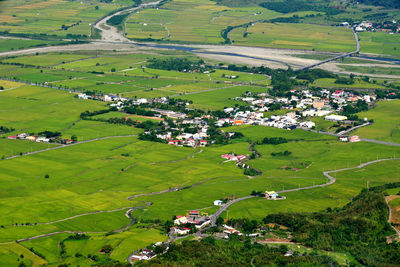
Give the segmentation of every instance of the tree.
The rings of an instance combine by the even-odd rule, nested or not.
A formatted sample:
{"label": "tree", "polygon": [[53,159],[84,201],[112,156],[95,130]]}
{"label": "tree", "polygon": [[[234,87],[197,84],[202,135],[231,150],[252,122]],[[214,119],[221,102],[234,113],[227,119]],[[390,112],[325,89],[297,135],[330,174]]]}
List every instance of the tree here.
{"label": "tree", "polygon": [[104,245],[101,249],[100,251],[105,253],[107,254],[111,252],[112,250],[112,249],[111,245],[107,244],[108,245]]}
{"label": "tree", "polygon": [[47,180],[49,178],[49,174],[47,174],[44,176]]}
{"label": "tree", "polygon": [[115,72],[117,70],[115,68],[111,68],[111,72]]}
{"label": "tree", "polygon": [[71,139],[75,144],[78,140],[78,139],[76,135],[72,135],[71,138]]}

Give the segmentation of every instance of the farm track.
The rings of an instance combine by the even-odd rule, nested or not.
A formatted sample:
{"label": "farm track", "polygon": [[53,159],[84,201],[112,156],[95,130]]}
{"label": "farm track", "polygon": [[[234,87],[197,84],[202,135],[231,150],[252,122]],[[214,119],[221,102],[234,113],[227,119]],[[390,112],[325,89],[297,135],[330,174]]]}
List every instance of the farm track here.
{"label": "farm track", "polygon": [[400,230],[399,230],[391,224],[392,216],[392,209],[389,203],[388,198],[389,197],[385,197],[385,201],[389,209],[389,216],[387,222],[388,220],[388,222],[395,231],[397,235],[397,236],[400,240]]}
{"label": "farm track", "polygon": [[24,156],[36,154],[48,151],[64,148],[73,146],[86,143],[97,141],[114,138],[133,137],[138,136],[136,135],[120,135],[118,136],[109,136],[92,139],[81,141],[67,145],[67,144],[57,146],[45,149],[35,151],[31,152],[24,153],[21,155],[14,155],[3,159],[6,159],[4,160],[11,159],[12,159]]}
{"label": "farm track", "polygon": [[[49,233],[35,236],[27,238],[16,240],[17,243],[28,241],[41,238],[50,236],[63,233],[80,234],[91,234],[96,233],[103,234],[107,232],[93,232],[73,231],[57,231],[55,232]],[[118,233],[122,232],[131,227],[135,221],[135,219],[131,214],[131,212],[138,209],[142,209],[148,207],[152,205],[152,202],[147,202],[145,205],[137,207],[132,207],[126,212],[126,216],[130,219],[130,223],[127,225],[121,228],[111,231],[109,232]],[[102,211],[105,212],[114,212],[120,210],[126,209],[127,208],[122,208],[112,211]],[[81,215],[82,216],[93,214],[96,214],[94,213],[87,213],[89,214]],[[59,221],[62,221],[69,220],[69,218],[65,219]],[[76,215],[78,216],[74,216],[75,218],[80,216]],[[49,222],[52,223],[56,223],[54,222]]]}

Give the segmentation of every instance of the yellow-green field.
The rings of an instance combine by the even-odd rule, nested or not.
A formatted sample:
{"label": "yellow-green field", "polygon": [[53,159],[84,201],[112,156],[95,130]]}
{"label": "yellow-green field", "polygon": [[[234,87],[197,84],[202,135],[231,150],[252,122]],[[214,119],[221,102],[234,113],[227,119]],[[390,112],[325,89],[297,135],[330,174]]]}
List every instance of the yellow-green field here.
{"label": "yellow-green field", "polygon": [[355,131],[354,133],[364,138],[374,139],[398,143],[400,142],[400,100],[396,100],[392,101],[382,101],[378,102],[375,108],[371,110],[357,114],[361,118],[373,119],[374,121],[373,125],[361,128]]}
{"label": "yellow-green field", "polygon": [[259,7],[248,7],[232,8],[217,4],[213,1],[205,0],[201,1],[197,0],[174,0],[156,9],[148,9],[138,12],[130,17],[126,25],[127,37],[135,39],[148,39],[146,38],[160,39],[177,42],[200,43],[220,43],[224,41],[220,34],[222,30],[228,26],[233,26],[242,24],[257,20],[273,18],[281,14]]}
{"label": "yellow-green field", "polygon": [[242,28],[234,29],[229,35],[230,39],[237,45],[244,45],[281,48],[305,49],[310,50],[347,52],[354,51],[355,49],[355,41],[352,33],[350,29],[335,27],[306,24],[280,23],[256,23],[246,29]]}

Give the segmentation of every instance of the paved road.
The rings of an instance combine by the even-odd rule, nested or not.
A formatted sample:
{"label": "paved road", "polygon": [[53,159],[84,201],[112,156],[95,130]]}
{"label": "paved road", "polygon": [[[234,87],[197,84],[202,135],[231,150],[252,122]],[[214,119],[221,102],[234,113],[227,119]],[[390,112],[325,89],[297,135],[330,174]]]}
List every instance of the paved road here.
{"label": "paved road", "polygon": [[360,52],[360,44],[359,39],[357,33],[354,29],[352,29],[353,33],[356,43],[356,50],[352,52],[337,56],[333,58],[328,59],[315,64],[298,69],[299,70],[307,70],[321,65],[330,62],[335,61],[342,58],[351,56]]}
{"label": "paved road", "polygon": [[[396,146],[400,147],[400,143],[395,143],[384,141],[376,140],[374,139],[360,138],[361,141],[374,143],[383,145],[392,146]],[[321,131],[314,130],[310,129],[303,129],[309,131],[316,133],[333,136],[339,137],[340,135],[338,134]],[[347,131],[349,132],[360,127],[355,127],[349,130]]]}
{"label": "paved road", "polygon": [[117,136],[109,136],[92,139],[81,141],[67,145],[67,144],[57,146],[45,149],[35,151],[31,152],[24,153],[21,155],[16,155],[5,158],[6,159],[11,159],[21,157],[23,156],[36,154],[44,152],[58,149],[68,147],[77,145],[101,140],[114,138],[133,137],[138,136],[136,135],[121,135]]}
{"label": "paved road", "polygon": [[[292,189],[277,191],[277,193],[281,193],[292,192],[310,189],[326,187],[335,183],[336,179],[330,174],[334,173],[349,170],[360,168],[362,168],[371,164],[391,160],[400,160],[400,158],[388,158],[386,159],[380,159],[371,161],[364,163],[361,164],[355,167],[344,168],[335,170],[327,171],[323,172],[323,175],[329,179],[329,181],[328,182],[323,184],[303,187],[296,188]],[[247,196],[233,200],[229,202],[220,208],[215,214],[211,216],[211,226],[215,226],[217,218],[226,210],[232,205],[241,201],[249,199],[256,197],[251,195]]]}

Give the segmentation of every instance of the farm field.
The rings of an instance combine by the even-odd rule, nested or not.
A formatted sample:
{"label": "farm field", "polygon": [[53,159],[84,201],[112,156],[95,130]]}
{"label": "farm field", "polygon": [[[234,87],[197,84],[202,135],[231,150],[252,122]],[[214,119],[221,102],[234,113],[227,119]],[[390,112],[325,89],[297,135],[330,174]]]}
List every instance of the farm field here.
{"label": "farm field", "polygon": [[346,88],[351,89],[351,88],[372,89],[382,89],[386,88],[378,83],[369,82],[366,82],[360,79],[355,79],[354,84],[348,84],[350,85],[344,84],[339,84],[335,83],[335,79],[331,78],[322,78],[314,81],[313,85],[316,86],[320,87],[333,88]]}
{"label": "farm field", "polygon": [[195,43],[205,43],[214,44],[223,43],[224,41],[220,34],[222,30],[228,26],[233,26],[242,24],[257,20],[268,19],[279,16],[280,13],[268,10],[257,6],[233,8],[221,5],[217,5],[214,1],[205,0],[201,1],[197,0],[174,0],[163,5],[155,10],[151,9],[142,10],[130,16],[127,22],[126,27],[127,37],[137,40],[158,40],[174,42]]}
{"label": "farm field", "polygon": [[[98,102],[80,100],[73,97],[73,94],[48,88],[24,85],[14,90],[8,91],[1,93],[0,104],[0,125],[6,125],[9,127],[15,128],[15,132],[33,132],[37,133],[45,130],[56,131],[61,131],[67,128],[73,123],[79,120],[80,113],[86,110],[96,110],[101,109],[105,105]],[[65,112],[67,110],[70,112]]]}
{"label": "farm field", "polygon": [[[6,31],[12,34],[20,34],[38,36],[44,37],[49,36],[56,37],[77,36],[87,38],[90,34],[90,24],[95,22],[97,19],[114,10],[123,7],[119,4],[129,5],[127,1],[117,4],[111,3],[107,4],[100,1],[81,2],[77,1],[57,0],[40,1],[36,0],[28,2],[21,0],[15,1],[5,1],[2,5],[3,12],[0,13],[0,31]],[[62,25],[65,25],[67,30],[62,30]]]}
{"label": "farm field", "polygon": [[[283,201],[267,201],[263,199],[256,198],[240,202],[229,208],[229,217],[250,217],[260,219],[264,217],[268,214],[283,212],[309,212],[321,210],[331,207],[340,207],[347,203],[351,197],[360,192],[362,188],[365,188],[368,180],[370,186],[374,186],[391,182],[395,182],[399,180],[399,164],[395,161],[390,161],[374,164],[361,169],[336,173],[336,183],[328,187],[324,188],[311,189],[297,192],[284,193],[287,199]],[[328,159],[326,163],[321,165],[318,171],[320,173],[324,170],[331,170],[359,165],[362,162],[370,161],[377,158],[388,158],[393,157],[394,153],[398,154],[400,149],[391,149],[383,151],[374,145],[366,143],[360,143],[355,146],[351,146],[350,150],[343,150],[350,154],[337,154],[333,157],[325,158],[328,153],[335,153],[332,151],[324,154],[321,160]],[[310,173],[311,169],[304,172]],[[280,190],[284,188],[274,188]],[[315,165],[319,165],[316,161]],[[312,167],[318,168],[313,165]]]}
{"label": "farm field", "polygon": [[361,44],[361,53],[365,53],[380,54],[388,55],[395,58],[400,58],[400,50],[398,49],[398,45],[400,41],[400,36],[395,34],[391,35],[386,33],[378,32],[360,32],[359,36]]}
{"label": "farm field", "polygon": [[[147,68],[148,60],[154,58],[166,58],[163,54],[150,53],[144,50],[143,53],[121,54],[95,53],[91,52],[83,53],[53,53],[2,59],[3,65],[0,65],[0,77],[28,82],[39,83],[55,87],[59,87],[75,91],[85,91],[120,94],[120,93],[130,97],[150,97],[178,95],[189,93],[205,91],[237,85],[248,84],[258,86],[266,86],[270,85],[270,79],[263,75],[224,70],[219,70],[209,73],[195,73],[171,71]],[[186,53],[181,53],[173,56],[182,57]],[[237,76],[234,80],[225,76]],[[25,64],[27,67],[19,66]]]}
{"label": "farm field", "polygon": [[[10,51],[0,58],[0,249],[0,266],[115,266],[130,263],[132,254],[146,248],[164,251],[164,247],[152,244],[163,242],[186,245],[186,240],[199,240],[204,247],[216,242],[212,233],[223,229],[223,224],[231,225],[243,232],[243,236],[228,238],[252,252],[256,251],[271,252],[251,242],[249,233],[264,232],[253,240],[287,238],[289,244],[275,244],[275,256],[294,266],[297,259],[304,260],[304,267],[313,256],[332,266],[364,263],[353,253],[363,245],[381,252],[393,247],[384,241],[390,232],[384,202],[371,214],[382,216],[369,220],[384,230],[371,233],[378,241],[354,243],[363,238],[348,232],[342,242],[316,231],[309,236],[312,242],[298,240],[297,222],[274,222],[273,226],[262,219],[268,215],[282,213],[306,213],[300,223],[318,224],[317,211],[330,221],[333,213],[350,202],[362,191],[383,198],[383,194],[367,188],[400,181],[400,146],[370,142],[340,142],[338,136],[322,134],[304,128],[334,132],[340,124],[320,118],[301,117],[302,111],[323,105],[354,121],[339,126],[356,125],[365,117],[375,122],[348,134],[400,144],[400,100],[379,101],[372,106],[354,102],[352,95],[392,98],[398,97],[399,82],[355,77],[352,85],[338,84],[334,81],[346,82],[349,73],[400,75],[394,64],[351,57],[342,59],[321,70],[285,70],[289,66],[298,67],[312,62],[355,50],[355,41],[351,28],[333,26],[347,20],[351,24],[383,12],[389,12],[384,18],[396,19],[400,12],[383,7],[371,7],[356,3],[328,3],[323,0],[313,1],[310,10],[295,12],[287,0],[246,2],[233,0],[164,0],[157,6],[137,10],[115,25],[122,32],[114,32],[109,18],[118,20],[113,11],[142,3],[130,0],[0,0],[0,34],[22,40],[0,38],[0,51]],[[361,32],[361,53],[385,54],[381,57],[399,57],[399,34]],[[223,212],[215,227],[198,232],[192,224],[181,225],[190,228],[190,235],[183,239],[173,238],[173,220],[194,210],[203,215],[214,215]],[[369,219],[349,213],[342,224],[345,229],[359,230]],[[6,137],[20,133],[49,138],[51,143],[42,143]],[[10,52],[17,49],[69,43],[69,47]],[[276,191],[286,199],[269,200],[262,194],[267,191]],[[249,265],[275,264],[273,258],[260,263],[261,257],[252,257]],[[221,208],[215,201],[225,203],[240,198],[246,199]],[[179,249],[173,245],[169,248],[172,253],[157,257],[156,261],[173,254]],[[384,192],[391,195],[399,194],[397,186]],[[345,89],[343,96],[333,95],[334,89]],[[384,160],[358,168],[360,164],[379,159]],[[290,249],[297,254],[292,257],[283,257]],[[262,7],[275,2],[275,11]],[[400,202],[396,198],[390,204],[398,209]],[[327,171],[336,179],[328,178]],[[96,23],[103,20],[111,24]]]}
{"label": "farm field", "polygon": [[380,74],[389,75],[400,76],[400,67],[396,66],[390,66],[382,67],[376,66],[371,69],[371,67],[356,66],[346,65],[338,65],[340,68],[345,70],[346,71],[356,73],[365,73],[366,75],[371,74]]}
{"label": "farm field", "polygon": [[238,28],[233,30],[229,35],[230,39],[237,45],[259,46],[264,47],[286,48],[325,51],[350,52],[355,50],[355,42],[352,31],[349,29],[336,27],[322,26],[307,24],[277,23],[256,23],[246,28]]}
{"label": "farm field", "polygon": [[62,44],[62,42],[54,41],[33,40],[27,39],[1,39],[0,37],[0,52],[14,50],[24,49],[33,47],[37,47],[51,45],[55,45]]}
{"label": "farm field", "polygon": [[362,117],[366,117],[374,120],[374,124],[363,128],[357,129],[354,133],[364,138],[374,139],[397,143],[400,142],[400,127],[399,113],[400,103],[399,99],[394,101],[382,101],[378,102],[375,108],[366,112],[359,113],[358,116],[362,118]]}
{"label": "farm field", "polygon": [[4,138],[0,138],[0,158],[5,158],[10,156],[17,155],[21,153],[25,153],[34,151],[38,150],[47,149],[45,148],[56,146],[55,144],[46,144],[29,141],[19,140],[11,140],[5,139],[6,135],[10,135],[11,134],[5,134],[1,137],[4,137]]}

